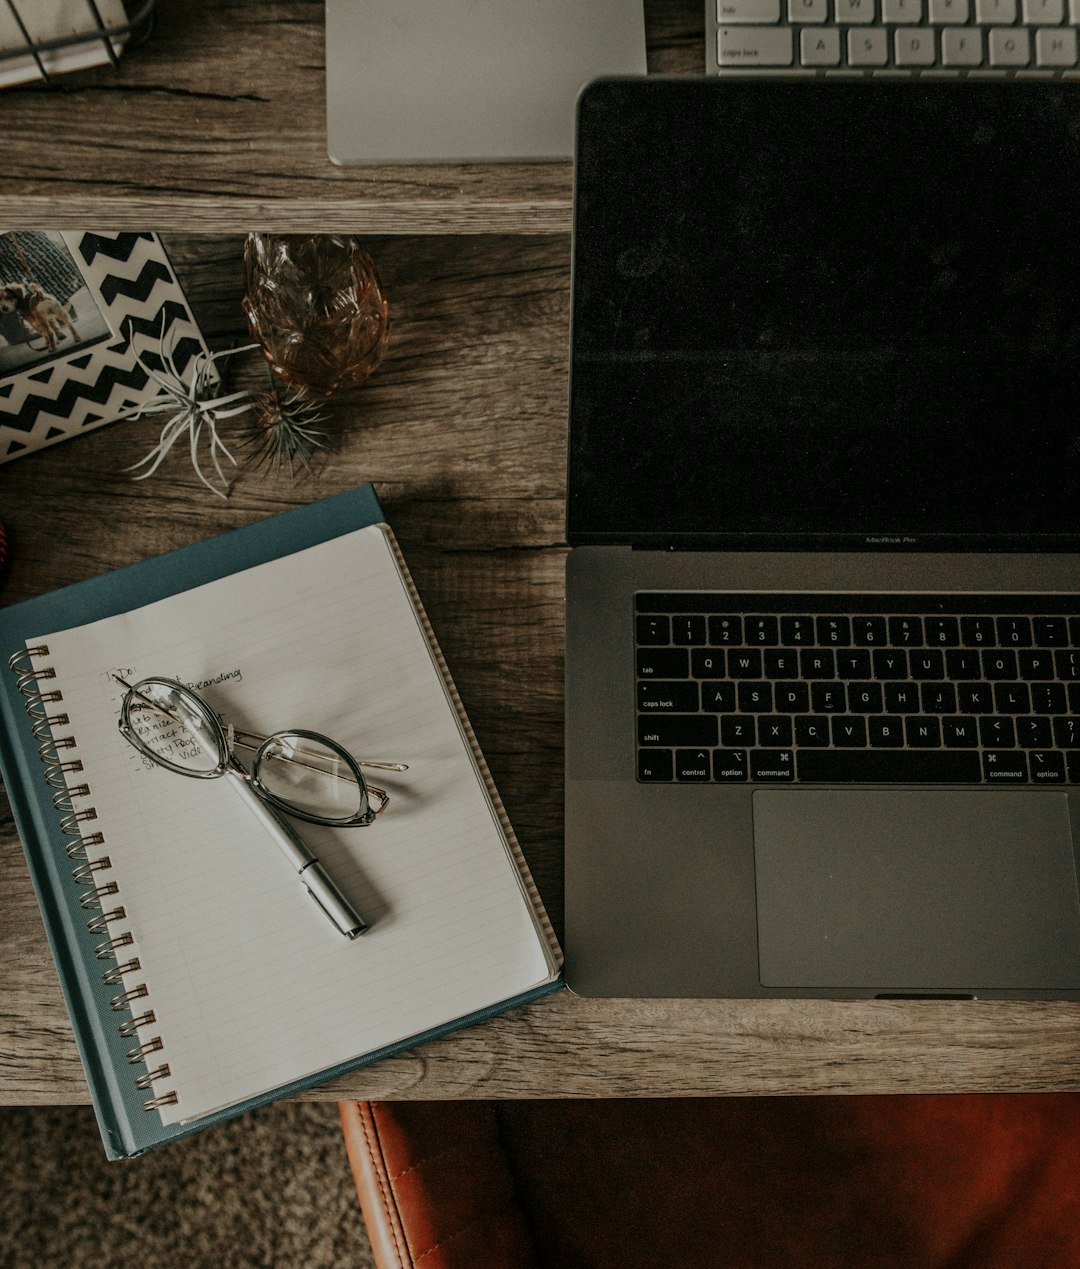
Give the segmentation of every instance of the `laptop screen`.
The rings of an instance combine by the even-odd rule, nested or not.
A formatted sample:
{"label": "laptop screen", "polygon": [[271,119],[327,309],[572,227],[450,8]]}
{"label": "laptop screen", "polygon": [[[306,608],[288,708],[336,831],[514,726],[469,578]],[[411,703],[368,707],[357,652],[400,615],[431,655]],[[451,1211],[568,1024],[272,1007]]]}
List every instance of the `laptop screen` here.
{"label": "laptop screen", "polygon": [[890,83],[652,79],[599,81],[584,93],[579,110],[575,203],[568,514],[570,540],[668,546],[1075,549],[1080,543],[1080,83],[947,81]]}

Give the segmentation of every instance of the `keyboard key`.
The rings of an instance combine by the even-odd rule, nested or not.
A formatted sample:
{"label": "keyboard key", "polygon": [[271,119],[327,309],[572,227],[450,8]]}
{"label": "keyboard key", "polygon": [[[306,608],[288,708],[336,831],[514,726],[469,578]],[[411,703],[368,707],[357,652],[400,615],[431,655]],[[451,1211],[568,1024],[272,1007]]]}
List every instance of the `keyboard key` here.
{"label": "keyboard key", "polygon": [[750,754],[751,777],[752,781],[765,783],[790,782],[794,781],[794,756],[791,750],[754,750]]}
{"label": "keyboard key", "polygon": [[1017,657],[1015,652],[1007,650],[996,650],[983,652],[983,663],[984,677],[990,680],[1016,680],[1019,674]]}
{"label": "keyboard key", "polygon": [[751,716],[739,715],[729,715],[720,717],[720,737],[722,745],[731,748],[748,747],[756,744],[756,728],[755,719]]}
{"label": "keyboard key", "polygon": [[1030,620],[1025,617],[999,617],[997,623],[998,641],[1002,647],[1030,647],[1032,643],[1032,630]]}
{"label": "keyboard key", "polygon": [[890,682],[884,686],[884,707],[887,712],[895,714],[917,713],[920,708],[920,697],[918,685],[911,683],[896,683]]}
{"label": "keyboard key", "polygon": [[726,660],[724,651],[720,649],[698,647],[691,650],[690,665],[693,676],[700,679],[719,678],[726,677]]}
{"label": "keyboard key", "polygon": [[[1068,778],[1071,783],[1080,783],[1080,750],[1067,752],[1065,755],[1066,761],[1066,767]],[[1076,1],[1080,5],[1080,0]]]}
{"label": "keyboard key", "polygon": [[1022,29],[993,28],[988,32],[989,64],[993,67],[1027,66],[1031,59],[1030,40],[1029,33]]}
{"label": "keyboard key", "polygon": [[1022,20],[1025,24],[1035,26],[1055,26],[1062,22],[1064,15],[1064,0],[1022,0]]}
{"label": "keyboard key", "polygon": [[874,0],[835,0],[835,19],[838,23],[849,24],[862,24],[874,22],[875,17],[875,5]]}
{"label": "keyboard key", "polygon": [[851,633],[850,622],[847,617],[818,617],[817,622],[817,635],[818,643],[824,647],[845,647],[851,644]]}
{"label": "keyboard key", "polygon": [[955,647],[960,643],[959,624],[956,618],[950,617],[928,617],[925,621],[925,630],[927,644],[932,647]]}
{"label": "keyboard key", "polygon": [[995,705],[997,712],[1005,714],[1016,714],[1027,713],[1030,709],[1030,695],[1026,684],[1020,683],[1000,683],[995,684],[994,693]]}
{"label": "keyboard key", "polygon": [[848,29],[848,62],[853,67],[882,67],[888,63],[888,32],[881,28],[857,28],[853,27]]}
{"label": "keyboard key", "polygon": [[738,645],[742,643],[742,622],[740,617],[718,616],[711,616],[708,621],[709,641],[711,645]]}
{"label": "keyboard key", "polygon": [[788,0],[788,21],[795,23],[822,23],[826,21],[828,16],[828,0]]}
{"label": "keyboard key", "polygon": [[636,619],[636,642],[641,645],[667,645],[670,641],[670,624],[668,616],[656,615],[639,615]]}
{"label": "keyboard key", "polygon": [[1080,681],[1080,651],[1072,650],[1062,650],[1055,653],[1055,665],[1058,678],[1068,681]]}
{"label": "keyboard key", "polygon": [[1033,632],[1036,645],[1041,648],[1050,648],[1067,646],[1069,641],[1068,626],[1065,618],[1057,617],[1035,618],[1033,622]]}
{"label": "keyboard key", "polygon": [[1028,754],[1029,771],[1032,784],[1062,784],[1066,782],[1066,766],[1064,754],[1058,751],[1034,750]]}
{"label": "keyboard key", "polygon": [[877,679],[884,680],[893,680],[906,679],[908,675],[908,668],[907,655],[904,651],[891,649],[877,649],[872,653],[874,674]]}
{"label": "keyboard key", "polygon": [[866,721],[863,717],[843,716],[837,716],[832,719],[832,732],[833,744],[840,748],[848,748],[865,747],[867,743]]}
{"label": "keyboard key", "polygon": [[821,716],[810,715],[796,717],[794,723],[796,743],[796,747],[825,747],[830,743],[830,735],[829,718]]}
{"label": "keyboard key", "polygon": [[915,24],[920,22],[922,18],[922,5],[921,0],[882,0],[882,21],[887,24]]}
{"label": "keyboard key", "polygon": [[811,686],[811,709],[817,713],[826,713],[835,714],[845,712],[847,708],[847,693],[843,684],[836,682],[814,682]]}
{"label": "keyboard key", "polygon": [[745,643],[752,646],[760,647],[768,645],[773,647],[779,643],[779,632],[778,619],[773,616],[748,616],[745,620],[744,626],[745,634]]}
{"label": "keyboard key", "polygon": [[689,680],[675,681],[644,680],[638,682],[638,709],[643,712],[691,713],[698,710],[700,702],[698,684]]}
{"label": "keyboard key", "polygon": [[672,780],[674,771],[672,751],[668,749],[639,749],[638,754],[638,779],[647,782],[666,782]]}
{"label": "keyboard key", "polygon": [[803,677],[809,679],[831,679],[835,677],[835,663],[833,651],[826,649],[804,649],[800,654],[800,665]]}
{"label": "keyboard key", "polygon": [[885,715],[883,716],[870,716],[867,721],[868,725],[868,735],[870,746],[876,748],[900,748],[904,742],[902,719],[894,716]]}
{"label": "keyboard key", "polygon": [[708,714],[687,715],[639,715],[638,720],[638,741],[640,746],[651,747],[667,746],[714,747],[718,742],[718,727],[716,715]]}
{"label": "keyboard key", "polygon": [[907,743],[910,747],[915,749],[936,748],[941,748],[941,733],[940,724],[938,718],[919,716],[909,716],[905,721],[905,731]]}
{"label": "keyboard key", "polygon": [[709,781],[712,775],[711,755],[709,749],[678,749],[675,753],[675,779],[681,782],[704,782]]}
{"label": "keyboard key", "polygon": [[1054,679],[1053,654],[1049,651],[1037,651],[1023,650],[1018,655],[1020,678],[1029,681]]}
{"label": "keyboard key", "polygon": [[765,747],[776,747],[789,748],[793,742],[793,730],[791,717],[780,715],[770,715],[761,717],[758,721],[758,745]]}
{"label": "keyboard key", "polygon": [[935,650],[916,650],[909,653],[909,662],[911,678],[918,680],[942,680],[945,675],[945,665],[943,652]]}
{"label": "keyboard key", "polygon": [[735,685],[729,681],[716,682],[706,681],[701,686],[701,708],[706,711],[721,713],[733,713],[736,708],[736,696]]}
{"label": "keyboard key", "polygon": [[956,649],[945,652],[946,676],[952,680],[981,679],[981,657],[977,651],[964,649]]}
{"label": "keyboard key", "polygon": [[960,683],[957,688],[958,694],[959,710],[966,714],[986,714],[993,712],[993,693],[991,685],[986,683]]}
{"label": "keyboard key", "polygon": [[921,705],[924,712],[934,715],[952,714],[956,712],[956,694],[954,686],[950,683],[922,683],[920,693]]}
{"label": "keyboard key", "polygon": [[837,677],[845,679],[868,679],[872,673],[872,665],[870,651],[860,649],[858,650],[837,650],[836,655],[836,665]]}
{"label": "keyboard key", "polygon": [[798,663],[798,654],[794,649],[766,649],[763,655],[764,675],[771,680],[796,678],[799,672]]}
{"label": "keyboard key", "polygon": [[748,777],[748,752],[744,750],[717,749],[713,753],[713,780],[719,783],[738,783],[745,782]]}
{"label": "keyboard key", "polygon": [[994,751],[983,753],[983,771],[985,780],[990,783],[1026,783],[1028,779],[1028,770],[1025,755],[1019,751]]}
{"label": "keyboard key", "polygon": [[848,707],[852,712],[861,713],[880,713],[884,707],[882,687],[879,683],[853,682],[848,684]]}
{"label": "keyboard key", "polygon": [[687,616],[678,615],[671,618],[672,642],[678,645],[703,645],[706,640],[706,620],[704,616],[695,615]]}
{"label": "keyboard key", "polygon": [[1066,696],[1066,690],[1061,684],[1034,684],[1031,689],[1032,711],[1039,714],[1050,715],[1067,713],[1069,707]]}
{"label": "keyboard key", "polygon": [[984,748],[1013,748],[1016,743],[1014,723],[1010,718],[984,717],[979,719],[980,741]]}
{"label": "keyboard key", "polygon": [[975,718],[959,717],[952,717],[942,719],[942,736],[945,747],[950,748],[977,748],[978,741],[977,724]]}
{"label": "keyboard key", "polygon": [[775,707],[778,712],[789,713],[805,712],[809,710],[809,689],[807,685],[802,683],[776,683],[775,688]]}
{"label": "keyboard key", "polygon": [[969,16],[969,5],[968,0],[929,0],[929,23],[936,25],[957,25],[967,23]]}
{"label": "keyboard key", "polygon": [[797,770],[800,781],[823,783],[978,783],[982,777],[978,753],[957,750],[919,751],[834,750],[810,751],[797,754]]}
{"label": "keyboard key", "polygon": [[728,655],[728,673],[731,678],[738,679],[760,679],[762,675],[762,653],[756,649],[732,649]]}
{"label": "keyboard key", "polygon": [[990,617],[963,617],[960,623],[962,640],[966,646],[977,647],[993,647],[996,641],[996,630],[994,619]]}
{"label": "keyboard key", "polygon": [[1042,749],[1051,747],[1053,743],[1053,732],[1050,720],[1044,717],[1025,717],[1016,719],[1017,742],[1021,748],[1028,749]]}
{"label": "keyboard key", "polygon": [[671,679],[687,677],[689,665],[687,651],[683,648],[642,648],[637,651],[637,673],[639,678],[658,678]]}
{"label": "keyboard key", "polygon": [[717,0],[717,18],[719,23],[730,23],[767,24],[779,21],[780,15],[780,0]]}
{"label": "keyboard key", "polygon": [[840,33],[837,28],[805,28],[800,33],[800,61],[803,66],[826,67],[839,65],[841,58]]}
{"label": "keyboard key", "polygon": [[738,26],[721,26],[718,30],[718,58],[720,66],[775,67],[791,66],[793,60],[792,30],[786,27]]}
{"label": "keyboard key", "polygon": [[888,623],[889,637],[892,644],[900,646],[922,646],[924,639],[921,617],[901,617],[890,617]]}
{"label": "keyboard key", "polygon": [[976,22],[985,25],[993,24],[1003,26],[1015,23],[1017,15],[1017,5],[1016,0],[975,0],[975,8]]}
{"label": "keyboard key", "polygon": [[786,616],[780,618],[780,633],[781,641],[786,645],[813,645],[815,641],[815,628],[813,619],[808,616]]}
{"label": "keyboard key", "polygon": [[738,708],[740,712],[753,714],[771,712],[773,707],[772,685],[764,682],[746,682],[740,681],[737,689]]}
{"label": "keyboard key", "polygon": [[936,59],[936,34],[931,28],[922,27],[917,29],[899,28],[894,32],[894,52],[897,67],[921,67],[932,66]]}
{"label": "keyboard key", "polygon": [[1080,718],[1071,716],[1055,717],[1052,721],[1055,745],[1059,748],[1068,749],[1080,747]]}
{"label": "keyboard key", "polygon": [[887,625],[884,617],[854,617],[852,621],[852,639],[854,644],[859,647],[868,647],[882,645],[887,642]]}

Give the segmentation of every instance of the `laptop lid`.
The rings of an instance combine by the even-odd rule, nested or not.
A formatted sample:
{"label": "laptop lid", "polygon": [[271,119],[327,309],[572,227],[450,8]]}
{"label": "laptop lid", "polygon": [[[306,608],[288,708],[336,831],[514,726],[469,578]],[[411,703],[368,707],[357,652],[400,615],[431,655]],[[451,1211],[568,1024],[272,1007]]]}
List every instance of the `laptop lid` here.
{"label": "laptop lid", "polygon": [[649,78],[598,81],[578,103],[567,532],[572,543],[627,543],[647,547],[1076,550],[1080,532],[1080,87],[1040,82],[923,81],[918,84]]}

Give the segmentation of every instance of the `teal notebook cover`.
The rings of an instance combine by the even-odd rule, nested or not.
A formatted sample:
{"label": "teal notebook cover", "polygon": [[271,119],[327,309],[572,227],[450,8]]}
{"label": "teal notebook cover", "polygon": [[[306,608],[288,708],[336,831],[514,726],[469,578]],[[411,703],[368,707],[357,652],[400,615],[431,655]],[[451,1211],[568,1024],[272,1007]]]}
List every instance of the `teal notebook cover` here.
{"label": "teal notebook cover", "polygon": [[[113,1011],[110,1001],[122,988],[102,982],[102,970],[109,968],[94,956],[93,947],[107,936],[87,930],[87,918],[94,915],[79,905],[79,889],[71,878],[73,862],[63,850],[62,816],[43,777],[39,747],[15,673],[0,674],[0,765],[66,1002],[107,1155],[112,1159],[131,1156],[335,1077],[559,989],[559,978],[482,1010],[240,1102],[190,1123],[165,1125],[142,1105],[154,1092],[137,1088],[135,1079],[145,1067],[131,1064],[126,1054],[138,1040],[119,1035],[118,1024],[125,1015]],[[375,490],[368,485],[0,610],[0,649],[6,657],[22,649],[30,637],[111,617],[385,520]]]}

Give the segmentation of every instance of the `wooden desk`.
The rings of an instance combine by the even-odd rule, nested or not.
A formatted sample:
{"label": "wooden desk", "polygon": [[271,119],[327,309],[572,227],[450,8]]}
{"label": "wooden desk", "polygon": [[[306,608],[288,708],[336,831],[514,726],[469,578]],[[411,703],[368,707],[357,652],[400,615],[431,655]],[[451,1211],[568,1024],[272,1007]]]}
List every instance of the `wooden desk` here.
{"label": "wooden desk", "polygon": [[[276,149],[251,163],[246,144],[190,146],[194,166],[213,158],[222,185],[216,202],[199,181],[185,181],[180,141],[156,143],[160,165],[123,158],[134,136],[87,159],[73,139],[57,152],[9,129],[11,120],[29,121],[61,140],[111,88],[108,72],[78,80],[90,87],[0,96],[0,149],[10,174],[0,201],[0,223],[54,225],[171,229],[164,239],[208,340],[218,348],[241,334],[240,232],[250,226],[362,228],[391,298],[395,328],[389,356],[356,403],[339,416],[339,443],[317,481],[243,472],[228,503],[209,495],[178,455],[151,481],[135,483],[121,470],[148,450],[155,430],[149,422],[114,425],[0,468],[0,511],[14,538],[15,560],[2,602],[13,602],[371,480],[379,489],[557,929],[561,930],[563,517],[567,330],[569,306],[568,171],[565,167],[445,172],[339,173],[326,164],[312,112],[283,142],[283,189],[254,172]],[[1080,1004],[584,1000],[566,992],[313,1090],[308,1098],[448,1098],[1080,1089]],[[0,1104],[81,1103],[89,1099],[20,848],[6,806],[0,822]],[[191,19],[195,5],[162,5],[182,42],[215,51],[209,29],[259,8],[318,64],[321,2],[263,5],[232,0]],[[700,7],[647,3],[653,61],[691,62],[701,36]],[[118,111],[151,118],[151,107],[212,120],[244,105],[120,89]],[[123,84],[160,74],[166,56],[148,47],[125,64]],[[379,237],[387,227],[447,232]],[[223,232],[193,237],[183,224]],[[406,204],[414,218],[388,225]],[[415,203],[408,183],[422,180]]]}

